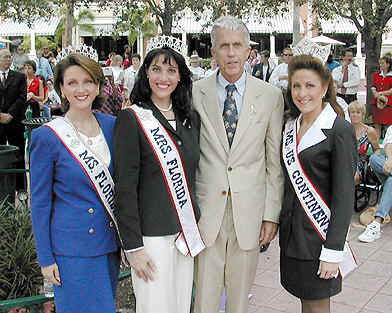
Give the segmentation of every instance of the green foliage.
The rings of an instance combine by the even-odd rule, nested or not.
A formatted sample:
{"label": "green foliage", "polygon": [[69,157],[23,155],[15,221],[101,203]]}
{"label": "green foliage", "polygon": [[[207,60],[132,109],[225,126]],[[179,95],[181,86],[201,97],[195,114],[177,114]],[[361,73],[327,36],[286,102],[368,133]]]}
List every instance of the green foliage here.
{"label": "green foliage", "polygon": [[[47,46],[52,51],[54,51],[56,48],[56,43],[50,39],[49,38],[40,36],[41,37],[36,37],[35,42],[35,49],[38,50],[43,48]],[[30,35],[25,35],[23,39],[22,45],[25,51],[30,51],[31,45],[30,39]]]}
{"label": "green foliage", "polygon": [[29,209],[25,206],[21,206],[16,209],[11,207],[0,207],[0,296],[0,300],[11,299],[37,295],[42,284],[42,277],[38,263],[33,234]]}
{"label": "green foliage", "polygon": [[150,18],[151,11],[149,7],[140,2],[131,0],[121,1],[121,5],[116,2],[109,2],[101,1],[100,4],[101,9],[105,7],[110,7],[113,11],[116,22],[114,26],[112,35],[115,40],[125,33],[128,33],[128,42],[132,47],[138,38],[139,32],[143,34],[144,38],[148,39],[156,35],[158,30],[156,25]]}

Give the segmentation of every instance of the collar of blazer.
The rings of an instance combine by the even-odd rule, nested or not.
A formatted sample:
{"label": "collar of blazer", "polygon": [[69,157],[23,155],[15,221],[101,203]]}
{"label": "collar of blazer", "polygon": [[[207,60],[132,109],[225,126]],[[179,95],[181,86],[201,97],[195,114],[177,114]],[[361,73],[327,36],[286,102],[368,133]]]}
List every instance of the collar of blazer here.
{"label": "collar of blazer", "polygon": [[110,152],[111,158],[109,166],[109,170],[111,174],[112,176],[113,174],[113,154],[112,147],[113,135],[112,131],[114,131],[108,127],[107,128],[102,114],[93,112],[99,124],[106,141]]}
{"label": "collar of blazer", "polygon": [[[335,121],[337,114],[328,102],[325,107],[313,124],[307,131],[302,138],[298,146],[298,153],[310,147],[319,143],[327,138],[322,129],[331,129]],[[300,126],[300,122],[302,118],[302,113],[297,119],[297,133]]]}
{"label": "collar of blazer", "polygon": [[218,138],[227,153],[235,151],[237,145],[240,143],[241,139],[251,124],[254,116],[257,112],[257,107],[260,107],[260,96],[262,96],[267,85],[259,79],[255,78],[248,74],[246,80],[246,84],[244,96],[236,132],[230,150],[228,142],[218,98],[217,83],[217,77],[218,71],[212,75],[204,79],[197,82],[196,84],[200,89],[200,91],[204,96],[202,100],[203,106],[207,116],[215,130]]}

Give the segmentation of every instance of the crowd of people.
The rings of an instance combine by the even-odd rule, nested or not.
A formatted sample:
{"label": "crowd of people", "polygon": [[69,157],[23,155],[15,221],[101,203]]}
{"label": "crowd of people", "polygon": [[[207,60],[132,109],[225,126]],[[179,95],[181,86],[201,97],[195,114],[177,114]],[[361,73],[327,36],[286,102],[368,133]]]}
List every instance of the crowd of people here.
{"label": "crowd of people", "polygon": [[211,31],[211,67],[207,72],[197,52],[193,52],[188,63],[176,44],[171,45],[164,41],[151,47],[144,58],[125,50],[124,56],[111,54],[104,67],[90,57],[74,52],[52,65],[48,51],[38,51],[36,60],[25,59],[21,46],[13,59],[8,49],[0,49],[0,140],[24,148],[22,120],[27,107],[31,107],[34,116],[59,116],[32,132],[31,149],[31,211],[38,258],[43,276],[55,285],[56,312],[116,313],[115,300],[120,261],[130,266],[136,299],[136,313],[186,313],[190,310],[193,285],[195,289],[194,313],[219,312],[222,293],[226,294],[225,313],[248,312],[248,293],[254,281],[260,248],[272,241],[279,231],[281,286],[300,300],[302,313],[330,313],[330,298],[341,291],[344,273],[340,267],[349,252],[346,241],[355,201],[355,185],[363,179],[369,144],[374,148],[369,162],[385,188],[374,220],[358,238],[361,242],[371,242],[381,237],[380,226],[392,206],[392,126],[387,130],[382,151],[379,141],[382,125],[392,124],[388,114],[392,103],[392,83],[391,58],[380,58],[380,70],[373,77],[373,112],[375,129],[363,123],[367,108],[357,98],[360,76],[351,50],[345,51],[342,64],[334,64],[333,55],[312,55],[313,48],[302,50],[287,47],[282,50],[282,62],[278,65],[271,61],[269,52],[250,49],[250,33],[242,20],[225,15],[215,21]]}

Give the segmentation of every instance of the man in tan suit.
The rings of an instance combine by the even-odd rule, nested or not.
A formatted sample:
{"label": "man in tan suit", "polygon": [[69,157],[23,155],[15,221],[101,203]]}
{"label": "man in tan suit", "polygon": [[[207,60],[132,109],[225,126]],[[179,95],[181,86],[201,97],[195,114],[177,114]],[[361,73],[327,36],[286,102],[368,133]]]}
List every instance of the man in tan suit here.
{"label": "man in tan suit", "polygon": [[193,93],[194,106],[201,116],[200,140],[201,154],[196,180],[196,193],[201,212],[199,227],[207,248],[197,257],[195,273],[196,288],[195,313],[218,313],[221,294],[225,288],[227,297],[226,313],[248,313],[248,294],[254,279],[257,265],[259,246],[271,241],[276,235],[283,190],[283,179],[280,163],[280,149],[282,130],[283,108],[283,99],[280,90],[246,73],[243,68],[250,51],[248,29],[242,21],[230,16],[225,16],[218,19],[213,26],[211,34],[212,46],[211,51],[219,66],[219,72],[194,84]]}

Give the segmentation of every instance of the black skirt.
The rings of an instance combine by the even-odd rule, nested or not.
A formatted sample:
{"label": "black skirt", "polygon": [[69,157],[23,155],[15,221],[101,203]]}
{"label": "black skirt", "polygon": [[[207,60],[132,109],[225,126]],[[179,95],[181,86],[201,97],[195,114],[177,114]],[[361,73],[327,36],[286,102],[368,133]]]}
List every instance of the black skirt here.
{"label": "black skirt", "polygon": [[319,260],[301,260],[285,256],[281,252],[280,259],[280,263],[281,285],[291,294],[301,299],[308,300],[315,300],[328,298],[341,292],[342,286],[342,280],[340,275],[336,278],[328,279],[328,280],[319,278],[317,274],[319,266]]}

